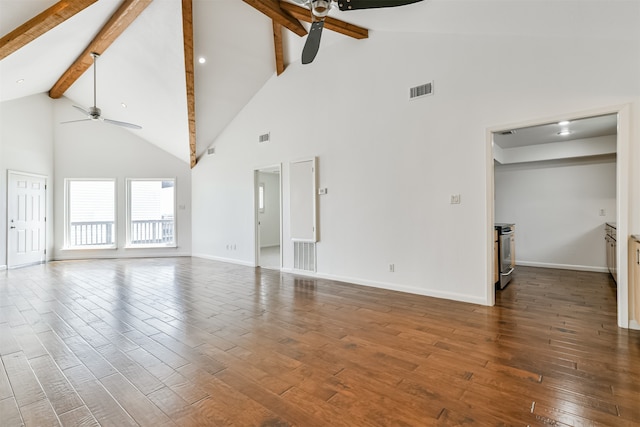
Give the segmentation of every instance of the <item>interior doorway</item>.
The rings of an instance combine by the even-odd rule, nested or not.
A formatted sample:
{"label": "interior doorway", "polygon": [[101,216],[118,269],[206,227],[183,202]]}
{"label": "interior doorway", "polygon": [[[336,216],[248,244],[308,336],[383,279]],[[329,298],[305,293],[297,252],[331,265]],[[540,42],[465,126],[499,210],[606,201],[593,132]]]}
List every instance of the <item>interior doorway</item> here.
{"label": "interior doorway", "polygon": [[46,258],[46,189],[47,177],[19,172],[9,171],[7,182],[7,267],[12,268],[45,262]]}
{"label": "interior doorway", "polygon": [[[584,237],[590,233],[590,239],[586,246],[593,244],[595,250],[604,252],[605,222],[615,223],[618,231],[617,260],[617,271],[618,325],[625,328],[629,326],[628,307],[627,256],[628,212],[629,169],[626,162],[617,160],[628,158],[630,142],[630,118],[629,105],[614,108],[604,109],[497,127],[488,130],[487,136],[488,150],[487,162],[488,170],[488,207],[489,211],[488,244],[493,249],[493,226],[495,222],[516,222],[516,251],[518,255],[518,243],[526,232],[522,218],[505,219],[504,212],[505,200],[495,200],[504,196],[505,190],[495,186],[504,185],[505,177],[496,177],[496,164],[506,165],[507,172],[523,170],[528,179],[542,176],[540,169],[548,166],[551,175],[558,175],[563,167],[569,165],[584,168],[599,164],[608,169],[609,181],[613,180],[613,188],[609,190],[609,204],[599,195],[592,195],[592,206],[582,206],[581,217],[574,220],[585,222],[585,216],[591,216],[592,227],[585,226]],[[613,133],[610,129],[599,136],[574,137],[573,147],[559,142],[558,138],[567,137],[566,130],[571,128],[570,123],[588,122],[590,118],[607,121],[613,119]],[[519,147],[504,148],[505,144],[498,145],[497,141],[502,137],[544,128],[552,132],[551,139],[528,147],[524,144]],[[487,299],[489,305],[495,304],[496,289],[493,282],[494,270],[493,256],[489,256]],[[553,267],[553,261],[543,260],[539,266],[544,267],[573,269],[571,259],[565,257]],[[532,218],[536,217],[531,210],[537,208],[532,204],[524,214]],[[529,232],[529,239],[540,239],[542,233]],[[561,186],[565,184],[557,178],[547,186]],[[596,265],[591,271],[607,271],[603,266]],[[574,204],[584,203],[583,199]],[[543,214],[547,213],[552,209],[548,208]],[[510,174],[510,180],[516,174]],[[585,188],[585,192],[594,190]],[[514,181],[508,181],[511,186]]]}
{"label": "interior doorway", "polygon": [[256,243],[256,266],[263,268],[280,270],[282,266],[282,228],[281,165],[277,165],[254,170]]}

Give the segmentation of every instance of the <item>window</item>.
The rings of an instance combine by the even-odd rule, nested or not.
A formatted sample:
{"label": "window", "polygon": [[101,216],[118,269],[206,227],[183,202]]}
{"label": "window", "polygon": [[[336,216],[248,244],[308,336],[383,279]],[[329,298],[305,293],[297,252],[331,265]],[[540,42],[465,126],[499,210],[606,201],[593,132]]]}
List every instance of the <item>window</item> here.
{"label": "window", "polygon": [[175,179],[142,180],[128,179],[127,242],[127,247],[160,247],[175,246]]}
{"label": "window", "polygon": [[259,184],[258,203],[259,211],[260,213],[264,213],[265,209],[265,186],[264,182]]}
{"label": "window", "polygon": [[66,220],[65,247],[81,249],[114,248],[115,244],[116,227],[115,220],[115,180],[82,180],[66,179],[65,183],[66,205]]}

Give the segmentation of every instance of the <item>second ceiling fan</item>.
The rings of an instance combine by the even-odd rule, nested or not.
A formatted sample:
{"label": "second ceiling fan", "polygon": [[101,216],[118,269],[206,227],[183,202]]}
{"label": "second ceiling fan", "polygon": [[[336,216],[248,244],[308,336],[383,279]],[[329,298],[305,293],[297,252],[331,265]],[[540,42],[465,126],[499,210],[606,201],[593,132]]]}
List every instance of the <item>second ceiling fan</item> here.
{"label": "second ceiling fan", "polygon": [[324,21],[331,9],[337,5],[341,11],[346,11],[363,9],[382,8],[401,6],[419,2],[424,0],[322,0],[291,0],[298,4],[309,8],[311,13],[312,23],[302,54],[302,64],[310,64],[314,59],[319,49],[322,32],[324,25]]}

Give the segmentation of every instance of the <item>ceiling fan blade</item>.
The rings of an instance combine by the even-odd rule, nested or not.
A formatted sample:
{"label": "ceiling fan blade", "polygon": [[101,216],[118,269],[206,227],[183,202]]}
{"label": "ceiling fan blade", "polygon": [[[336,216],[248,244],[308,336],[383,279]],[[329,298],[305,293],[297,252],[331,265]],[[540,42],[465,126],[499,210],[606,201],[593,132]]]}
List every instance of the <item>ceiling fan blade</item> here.
{"label": "ceiling fan blade", "polygon": [[324,25],[324,19],[319,21],[313,22],[303,49],[302,56],[302,64],[307,64],[311,63],[314,59],[319,49],[322,32]]}
{"label": "ceiling fan blade", "polygon": [[338,6],[341,11],[345,11],[362,9],[381,8],[401,6],[419,2],[424,0],[338,0]]}
{"label": "ceiling fan blade", "polygon": [[73,109],[74,108],[78,110],[84,114],[84,115],[89,116],[89,112],[83,108],[75,105],[73,105]]}
{"label": "ceiling fan blade", "polygon": [[74,120],[70,121],[60,122],[60,124],[74,123],[77,122],[92,121],[92,119],[80,119],[78,120]]}
{"label": "ceiling fan blade", "polygon": [[138,125],[114,120],[103,118],[102,120],[107,123],[123,127],[125,127],[133,129],[142,129],[142,127]]}

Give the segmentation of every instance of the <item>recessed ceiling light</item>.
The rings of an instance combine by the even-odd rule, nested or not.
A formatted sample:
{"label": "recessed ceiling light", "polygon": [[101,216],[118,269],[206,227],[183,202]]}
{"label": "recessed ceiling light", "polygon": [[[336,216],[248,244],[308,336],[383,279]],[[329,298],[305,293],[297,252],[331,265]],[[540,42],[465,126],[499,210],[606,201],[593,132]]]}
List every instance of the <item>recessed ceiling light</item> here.
{"label": "recessed ceiling light", "polygon": [[571,131],[567,129],[564,129],[557,133],[557,135],[564,136],[570,135],[572,133]]}
{"label": "recessed ceiling light", "polygon": [[198,58],[198,62],[201,64],[207,63],[206,62],[206,58],[205,58],[201,56],[201,57]]}
{"label": "recessed ceiling light", "polygon": [[19,79],[15,82],[18,84],[22,84],[25,80],[23,79]]}
{"label": "recessed ceiling light", "polygon": [[569,124],[571,122],[567,121],[562,121],[558,122],[558,125],[563,126],[565,126]]}

